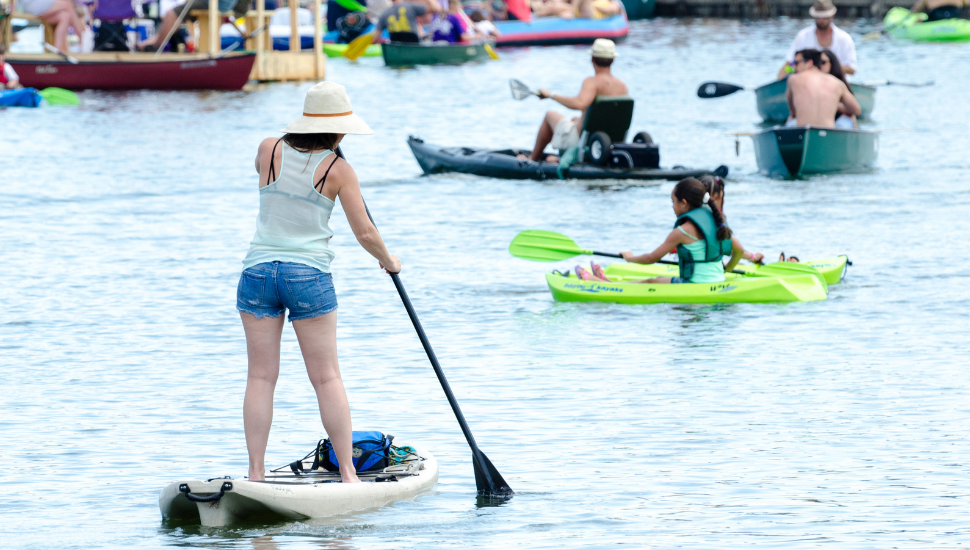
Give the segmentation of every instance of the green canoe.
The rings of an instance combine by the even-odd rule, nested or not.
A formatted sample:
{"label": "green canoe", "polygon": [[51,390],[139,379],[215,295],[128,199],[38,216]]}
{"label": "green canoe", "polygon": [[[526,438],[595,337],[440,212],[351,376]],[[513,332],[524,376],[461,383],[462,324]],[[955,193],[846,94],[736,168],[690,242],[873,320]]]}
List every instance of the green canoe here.
{"label": "green canoe", "polygon": [[874,168],[878,152],[878,133],[858,130],[822,129],[807,127],[784,128],[777,127],[752,135],[759,171],[773,177],[791,177],[844,172],[864,172]]}
{"label": "green canoe", "polygon": [[[668,276],[679,276],[679,266],[666,264],[639,264],[623,262],[615,262],[605,267],[604,274],[611,279],[615,276],[634,276],[645,277]],[[848,260],[848,256],[842,255],[837,257],[801,262],[797,265],[805,265],[815,268],[822,275],[827,285],[838,284],[842,280]],[[734,269],[755,275],[761,275],[762,266],[751,264],[740,264]],[[776,262],[765,266],[791,265],[790,263]]]}
{"label": "green canoe", "polygon": [[475,60],[481,60],[490,59],[484,44],[436,44],[387,43],[383,45],[382,52],[385,64],[390,67],[404,67],[418,65],[451,64],[455,65]]}
{"label": "green canoe", "polygon": [[[787,82],[787,78],[758,87],[755,91],[757,107],[758,112],[765,122],[776,123],[782,123],[786,122],[790,114],[786,97]],[[850,84],[852,91],[860,105],[862,112],[860,118],[868,118],[874,108],[876,87],[859,84]]]}
{"label": "green canoe", "polygon": [[905,8],[895,7],[888,12],[884,19],[884,26],[886,30],[896,37],[920,41],[959,41],[970,40],[970,20],[962,19],[949,19],[930,22],[925,22],[928,16],[924,13],[913,14]]}
{"label": "green canoe", "polygon": [[[341,57],[349,44],[323,43],[323,52],[329,57]],[[364,57],[378,57],[382,55],[382,48],[380,44],[370,44],[362,55]]]}
{"label": "green canoe", "polygon": [[778,278],[726,274],[726,281],[719,283],[650,284],[630,282],[642,279],[642,275],[620,277],[616,282],[582,281],[572,274],[566,276],[556,273],[546,273],[546,279],[555,301],[594,301],[633,304],[666,303],[752,303],[810,301],[825,300],[828,294],[819,279],[811,275],[800,275]]}

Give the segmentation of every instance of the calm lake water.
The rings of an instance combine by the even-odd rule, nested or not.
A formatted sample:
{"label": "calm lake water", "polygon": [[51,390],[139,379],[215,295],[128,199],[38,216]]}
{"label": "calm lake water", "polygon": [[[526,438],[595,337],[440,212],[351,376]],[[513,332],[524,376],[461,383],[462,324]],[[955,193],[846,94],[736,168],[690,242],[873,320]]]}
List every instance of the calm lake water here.
{"label": "calm lake water", "polygon": [[[349,137],[343,146],[365,186],[364,195],[391,250],[403,259],[402,278],[479,443],[518,494],[501,507],[477,508],[470,454],[390,280],[355,242],[339,207],[333,219],[341,365],[357,429],[377,429],[426,446],[442,463],[436,493],[371,512],[330,519],[215,529],[163,524],[156,501],[162,487],[177,478],[243,476],[247,466],[241,410],[246,374],[245,339],[234,304],[235,288],[257,213],[255,146],[299,114],[308,83],[263,85],[234,93],[83,92],[81,107],[0,110],[0,359],[5,389],[0,394],[0,544],[6,548],[125,548],[192,547],[281,549],[492,548],[945,548],[970,546],[970,442],[969,263],[963,250],[970,227],[969,45],[860,40],[873,22],[846,23],[858,42],[860,80],[937,81],[929,88],[880,87],[870,128],[885,129],[876,173],[779,182],[758,175],[750,139],[742,138],[738,157],[731,133],[758,129],[752,93],[703,102],[694,92],[705,79],[756,85],[772,79],[801,21],[655,20],[635,23],[615,67],[637,100],[633,130],[647,129],[660,144],[663,165],[730,166],[726,211],[745,245],[775,258],[781,250],[808,259],[847,253],[855,265],[823,302],[776,305],[655,306],[555,303],[546,288],[542,272],[578,263],[534,264],[509,257],[508,242],[527,227],[559,231],[600,250],[652,250],[673,224],[668,183],[646,185],[515,182],[449,175],[423,178],[404,141],[409,133],[445,145],[528,146],[549,102],[510,99],[507,78],[571,94],[590,71],[585,46],[504,50],[498,63],[391,71],[378,59],[329,62],[327,78],[347,85],[357,112],[377,131],[373,137]],[[267,465],[282,465],[306,454],[324,434],[292,329],[287,328]]]}

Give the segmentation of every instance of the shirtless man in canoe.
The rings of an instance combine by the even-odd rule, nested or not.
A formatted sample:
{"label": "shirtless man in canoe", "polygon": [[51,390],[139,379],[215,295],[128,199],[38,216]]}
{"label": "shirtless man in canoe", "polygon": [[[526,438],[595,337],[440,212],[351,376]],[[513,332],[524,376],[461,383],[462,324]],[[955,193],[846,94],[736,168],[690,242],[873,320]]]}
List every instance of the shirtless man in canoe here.
{"label": "shirtless man in canoe", "polygon": [[841,111],[853,114],[857,116],[861,114],[861,107],[853,95],[841,80],[820,70],[821,52],[813,49],[806,49],[796,52],[794,61],[795,73],[788,78],[786,94],[791,116],[786,126],[810,126],[818,128],[835,128],[836,113]]}
{"label": "shirtless man in canoe", "polygon": [[960,18],[963,6],[967,3],[966,0],[918,0],[910,10],[912,14],[925,11],[928,15],[927,22],[949,19]]}
{"label": "shirtless man in canoe", "polygon": [[[540,160],[547,145],[551,144],[554,149],[565,150],[578,146],[579,134],[587,108],[591,105],[597,96],[628,95],[627,85],[611,73],[611,65],[618,55],[615,51],[615,44],[609,39],[596,39],[590,51],[595,75],[584,80],[579,94],[574,97],[560,95],[541,88],[538,93],[541,99],[552,99],[569,109],[581,111],[581,117],[569,118],[555,111],[547,111],[540,127],[533,150],[529,159],[535,161]],[[558,162],[559,158],[553,154],[544,159],[548,162]],[[525,159],[524,154],[518,157]]]}

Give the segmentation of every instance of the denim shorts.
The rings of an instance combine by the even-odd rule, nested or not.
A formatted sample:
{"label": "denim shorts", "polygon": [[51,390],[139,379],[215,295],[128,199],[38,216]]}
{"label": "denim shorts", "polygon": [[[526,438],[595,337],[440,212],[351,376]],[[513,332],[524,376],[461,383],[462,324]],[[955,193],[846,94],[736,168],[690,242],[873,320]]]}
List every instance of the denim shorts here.
{"label": "denim shorts", "polygon": [[324,315],[337,309],[337,301],[331,274],[323,272],[318,269],[302,264],[274,261],[259,264],[246,269],[242,272],[237,289],[237,309],[241,312],[252,314],[257,318],[278,317],[288,308],[290,321],[312,318]]}

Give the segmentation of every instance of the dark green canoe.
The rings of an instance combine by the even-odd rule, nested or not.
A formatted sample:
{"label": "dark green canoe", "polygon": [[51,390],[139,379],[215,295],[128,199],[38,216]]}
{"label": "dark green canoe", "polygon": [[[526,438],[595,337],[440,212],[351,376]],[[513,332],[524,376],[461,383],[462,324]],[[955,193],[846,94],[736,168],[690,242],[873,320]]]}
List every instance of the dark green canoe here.
{"label": "dark green canoe", "polygon": [[[786,97],[787,78],[758,87],[755,91],[758,112],[765,122],[778,123],[786,122],[790,114]],[[852,91],[860,105],[862,112],[861,118],[868,118],[874,108],[876,87],[859,84],[850,84]]]}
{"label": "dark green canoe", "polygon": [[399,43],[387,43],[382,46],[382,54],[386,65],[392,67],[403,67],[419,65],[450,64],[455,65],[464,63],[468,61],[490,59],[484,44],[421,44]]}
{"label": "dark green canoe", "polygon": [[874,168],[878,152],[878,133],[858,130],[824,129],[805,127],[786,128],[777,127],[752,135],[759,171],[775,177],[792,177],[843,172],[865,172]]}

